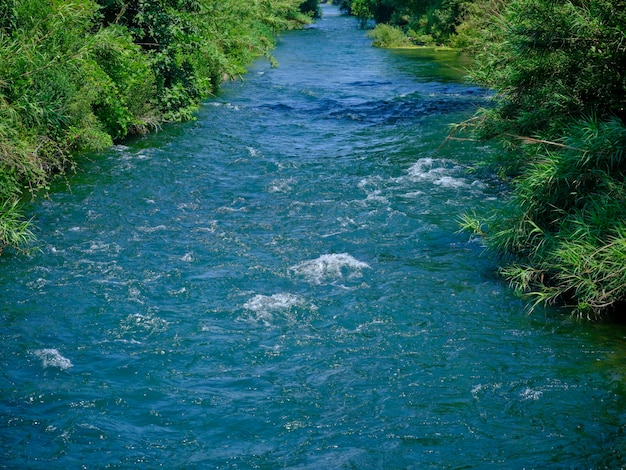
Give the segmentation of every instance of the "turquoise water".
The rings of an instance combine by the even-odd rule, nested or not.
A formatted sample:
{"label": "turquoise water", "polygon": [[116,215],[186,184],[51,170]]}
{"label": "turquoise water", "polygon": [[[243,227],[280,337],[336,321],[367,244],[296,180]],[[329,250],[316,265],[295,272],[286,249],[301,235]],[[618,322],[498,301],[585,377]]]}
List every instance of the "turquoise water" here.
{"label": "turquoise water", "polygon": [[42,249],[32,256],[2,256],[0,286],[1,347],[0,468],[68,469],[72,468],[423,469],[618,468],[626,463],[625,329],[620,326],[578,323],[558,311],[540,309],[528,316],[526,306],[495,275],[495,265],[478,242],[456,232],[458,214],[473,208],[482,211],[498,205],[502,189],[493,181],[467,170],[491,150],[468,142],[444,142],[448,124],[468,118],[486,98],[486,91],[462,83],[464,59],[452,53],[374,50],[354,22],[326,5],[324,19],[311,29],[283,34],[276,52],[278,69],[260,60],[242,81],[230,83],[203,105],[196,122],[175,126],[102,153],[86,156],[77,174],[31,206]]}

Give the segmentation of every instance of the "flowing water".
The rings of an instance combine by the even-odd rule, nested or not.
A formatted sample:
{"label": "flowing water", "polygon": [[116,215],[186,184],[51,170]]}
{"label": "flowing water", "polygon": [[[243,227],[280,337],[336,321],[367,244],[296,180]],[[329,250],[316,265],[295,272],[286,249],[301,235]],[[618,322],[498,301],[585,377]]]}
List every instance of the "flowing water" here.
{"label": "flowing water", "polygon": [[3,255],[0,267],[1,311],[0,468],[68,469],[87,468],[397,469],[617,468],[626,463],[625,330],[619,326],[579,323],[556,311],[540,310],[528,316],[526,306],[494,275],[495,265],[478,242],[456,232],[459,213],[498,206],[501,187],[469,171],[490,149],[466,142],[444,142],[448,124],[470,117],[487,93],[462,82],[464,62],[455,52],[375,50],[354,21],[325,6],[325,16],[314,28],[283,34],[276,52],[278,69],[261,59],[243,80],[227,84],[217,96],[205,102],[195,123],[167,127],[158,133],[86,158],[79,173],[31,206],[42,249],[31,256]]}

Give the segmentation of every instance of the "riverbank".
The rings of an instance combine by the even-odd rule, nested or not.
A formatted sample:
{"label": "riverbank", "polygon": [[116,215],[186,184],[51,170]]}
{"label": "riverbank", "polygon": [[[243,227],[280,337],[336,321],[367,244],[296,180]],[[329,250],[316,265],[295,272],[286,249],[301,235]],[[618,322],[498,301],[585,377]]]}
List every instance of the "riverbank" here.
{"label": "riverbank", "polygon": [[616,315],[623,318],[622,307],[626,301],[626,181],[625,177],[626,131],[626,49],[624,42],[625,12],[621,0],[600,0],[589,8],[570,1],[556,3],[542,0],[480,0],[466,4],[433,0],[409,8],[393,1],[384,8],[368,0],[346,0],[346,4],[365,19],[373,18],[379,23],[369,34],[375,46],[395,49],[409,47],[415,42],[451,45],[473,53],[476,59],[468,78],[473,82],[494,89],[494,99],[489,106],[455,128],[456,135],[463,138],[494,142],[501,148],[494,159],[483,162],[511,184],[511,196],[506,207],[491,214],[465,216],[463,226],[477,229],[501,263],[500,271],[518,293],[528,295],[535,304],[569,305],[580,318],[594,318]]}
{"label": "riverbank", "polygon": [[276,34],[284,30],[298,28],[312,20],[300,10],[301,0],[245,3],[235,0],[220,2],[219,6],[203,0],[197,0],[183,4],[147,2],[132,6],[82,0],[69,4],[61,2],[18,1],[0,6],[0,172],[0,248],[26,249],[34,238],[19,208],[20,199],[46,189],[52,178],[74,168],[76,152],[106,148],[130,136],[155,130],[165,123],[192,119],[201,100],[217,90],[224,77],[235,78],[245,73],[247,65],[255,58],[264,55],[270,57]]}

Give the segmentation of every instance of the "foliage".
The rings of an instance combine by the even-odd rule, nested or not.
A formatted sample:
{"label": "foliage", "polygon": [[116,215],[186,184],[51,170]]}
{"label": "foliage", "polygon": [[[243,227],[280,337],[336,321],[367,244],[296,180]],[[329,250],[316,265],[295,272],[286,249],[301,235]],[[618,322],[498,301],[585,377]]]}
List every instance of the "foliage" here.
{"label": "foliage", "polygon": [[513,0],[506,11],[506,22],[500,22],[500,40],[478,57],[478,66],[471,79],[500,89],[500,100],[496,114],[487,114],[483,129],[492,135],[508,134],[526,136],[538,133],[547,138],[560,135],[562,127],[573,118],[594,113],[601,119],[614,115],[624,119],[626,115],[624,107],[626,60],[626,42],[623,37],[626,23],[626,0],[598,0],[590,3],[564,0],[557,1],[539,0]]}
{"label": "foliage", "polygon": [[[626,300],[626,134],[624,106],[626,102],[626,42],[623,37],[626,24],[626,5],[623,0],[599,0],[590,3],[571,0],[513,0],[503,14],[499,34],[502,40],[484,49],[474,79],[495,87],[497,94],[493,108],[484,110],[467,124],[479,138],[496,138],[508,150],[501,153],[500,168],[506,168],[512,178],[513,191],[508,208],[491,216],[486,223],[486,243],[503,261],[502,273],[518,292],[530,292],[538,302],[572,302],[580,316],[592,317],[614,310]],[[465,227],[473,226],[464,220]]]}
{"label": "foliage", "polygon": [[320,10],[319,0],[304,0],[299,7],[300,12],[313,18],[321,18],[321,8]]}
{"label": "foliage", "polygon": [[371,18],[378,24],[387,24],[401,29],[407,35],[419,42],[438,44],[446,43],[455,34],[456,28],[462,21],[467,11],[466,5],[472,4],[472,0],[425,0],[421,1],[407,0],[343,0],[340,4],[341,10],[358,18],[364,27]]}
{"label": "foliage", "polygon": [[165,121],[185,120],[191,118],[200,100],[217,89],[224,77],[235,77],[244,73],[246,64],[259,55],[268,55],[273,45],[273,38],[278,31],[291,28],[309,21],[299,10],[299,2],[292,0],[245,2],[238,0],[226,0],[218,2],[207,0],[165,0],[150,2],[139,0],[99,0],[105,25],[119,24],[128,28],[151,61],[156,79],[156,90],[154,103]]}
{"label": "foliage", "polygon": [[474,54],[484,52],[488,48],[502,40],[503,23],[503,13],[509,0],[475,0],[462,3],[460,10],[460,23],[456,26],[455,31],[447,40],[448,44],[452,47],[458,48]]}
{"label": "foliage", "polygon": [[30,222],[25,220],[19,209],[18,199],[12,200],[7,199],[0,204],[0,256],[6,247],[8,247],[23,252],[27,251],[27,247],[33,243],[35,238],[33,233],[30,229]]}
{"label": "foliage", "polygon": [[[0,0],[0,204],[15,203],[26,187],[33,194],[40,189],[46,188],[51,177],[73,166],[72,154],[81,150],[103,148],[132,134],[146,132],[165,122],[191,119],[201,99],[216,90],[222,80],[243,74],[248,63],[257,56],[269,54],[277,31],[301,26],[311,20],[300,11],[300,0],[259,0],[252,2],[237,0],[158,0],[149,2],[141,0],[73,0],[65,2],[44,0]],[[26,233],[19,224],[6,222],[2,240],[17,240]],[[3,211],[3,218],[18,214],[19,210]],[[16,238],[11,239],[7,231],[12,227],[16,230]],[[317,2],[308,1],[307,8],[317,7]]]}
{"label": "foliage", "polygon": [[391,48],[408,46],[412,44],[409,38],[404,34],[400,28],[381,23],[368,33],[368,35],[373,41],[373,45],[376,47]]}

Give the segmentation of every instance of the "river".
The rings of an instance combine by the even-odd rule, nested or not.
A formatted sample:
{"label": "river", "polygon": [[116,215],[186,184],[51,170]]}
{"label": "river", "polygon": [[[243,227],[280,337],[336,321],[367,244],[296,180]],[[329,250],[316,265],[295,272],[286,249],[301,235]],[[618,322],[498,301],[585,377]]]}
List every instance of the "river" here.
{"label": "river", "polygon": [[278,68],[260,59],[242,80],[229,83],[203,105],[195,122],[165,127],[159,132],[84,158],[77,173],[30,206],[41,248],[30,256],[6,254],[1,258],[0,468],[39,469],[159,468],[318,469],[427,469],[618,468],[626,464],[626,332],[622,326],[577,322],[561,311],[539,308],[532,314],[495,274],[496,261],[485,255],[479,241],[457,232],[459,214],[474,209],[483,212],[502,203],[502,188],[479,172],[468,171],[492,150],[474,143],[445,140],[448,124],[469,118],[488,93],[462,81],[464,60],[453,52],[375,50],[355,21],[324,5],[324,18],[311,28],[283,34],[275,52]]}

